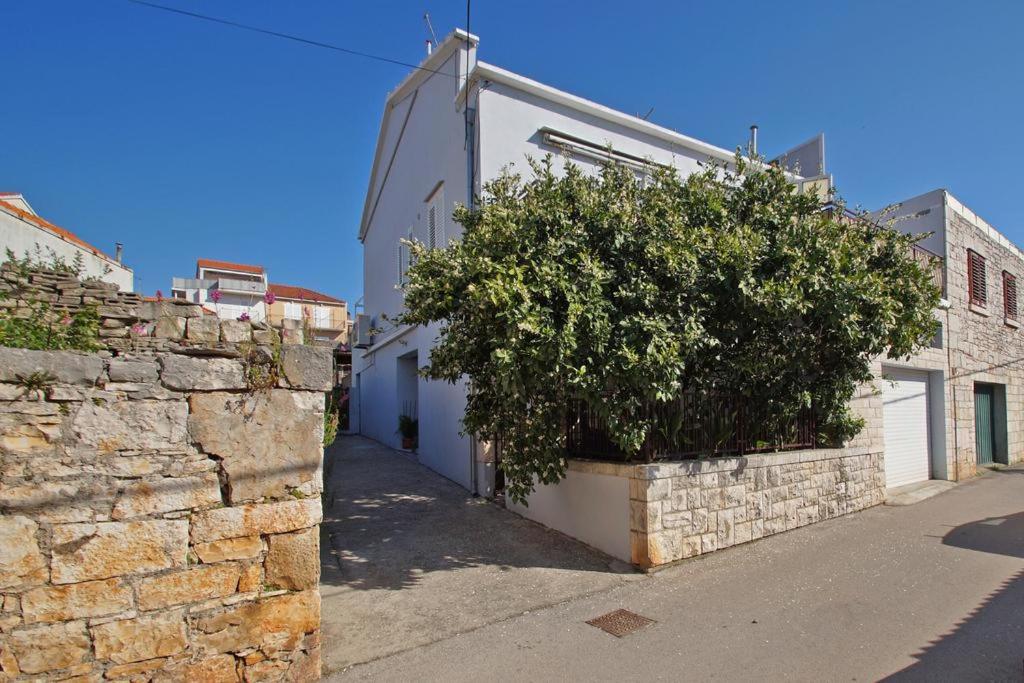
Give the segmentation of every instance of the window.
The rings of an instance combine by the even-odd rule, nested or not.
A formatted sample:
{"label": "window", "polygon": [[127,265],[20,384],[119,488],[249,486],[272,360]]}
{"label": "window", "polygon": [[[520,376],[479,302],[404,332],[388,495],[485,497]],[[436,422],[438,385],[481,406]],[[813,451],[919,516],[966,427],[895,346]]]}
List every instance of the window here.
{"label": "window", "polygon": [[1015,276],[1003,270],[1003,285],[1004,313],[1007,320],[1018,321],[1017,290]]}
{"label": "window", "polygon": [[972,250],[968,250],[968,271],[967,269],[969,299],[970,304],[982,307],[987,306],[987,288],[985,258]]}
{"label": "window", "polygon": [[446,247],[445,236],[445,221],[443,184],[427,199],[427,245],[430,249]]}
{"label": "window", "polygon": [[[399,289],[406,287],[409,283],[409,268],[413,263],[413,255],[412,251],[407,244],[402,244],[402,240],[398,240],[398,247],[396,253],[398,272],[397,280],[395,282]],[[409,228],[409,232],[407,237],[402,239],[409,242],[413,242],[413,228]]]}
{"label": "window", "polygon": [[329,307],[323,306],[316,306],[314,310],[314,327],[323,329],[331,327],[331,312]]}
{"label": "window", "polygon": [[284,302],[284,315],[285,319],[298,320],[302,319],[301,304],[294,302]]}

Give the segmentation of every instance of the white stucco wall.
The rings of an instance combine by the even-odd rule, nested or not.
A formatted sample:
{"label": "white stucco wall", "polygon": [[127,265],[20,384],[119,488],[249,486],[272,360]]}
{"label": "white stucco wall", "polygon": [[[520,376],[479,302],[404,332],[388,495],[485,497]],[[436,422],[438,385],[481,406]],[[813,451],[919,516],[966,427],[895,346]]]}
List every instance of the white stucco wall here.
{"label": "white stucco wall", "polygon": [[[485,83],[479,97],[480,143],[479,165],[481,181],[485,182],[497,176],[507,165],[512,164],[512,169],[523,174],[528,172],[527,155],[539,159],[549,152],[556,156],[556,168],[562,165],[561,150],[543,143],[539,129],[546,127],[602,146],[610,143],[616,151],[676,167],[684,177],[699,169],[698,162],[707,161],[707,156],[681,145],[677,145],[547,100],[503,83]],[[598,162],[584,157],[572,157],[576,165],[596,171],[599,167]]]}
{"label": "white stucco wall", "polygon": [[[403,293],[397,286],[397,250],[399,241],[411,232],[420,241],[427,242],[427,200],[441,183],[444,195],[444,234],[447,240],[458,238],[462,230],[449,219],[457,203],[467,202],[466,158],[463,114],[455,105],[461,75],[465,69],[466,50],[459,49],[435,69],[444,73],[428,75],[418,87],[396,103],[386,128],[380,132],[383,138],[380,166],[370,191],[372,214],[364,240],[364,309],[383,332],[375,336],[376,348],[353,350],[353,370],[357,377],[360,433],[393,447],[400,447],[397,419],[403,408],[399,393],[398,358],[415,351],[419,366],[424,365],[439,333],[436,326],[406,330],[398,340],[382,343],[400,332],[383,318],[399,313],[404,306]],[[465,404],[465,387],[417,378],[416,389],[419,430],[418,459],[432,469],[468,488],[472,480],[470,441],[458,433]],[[390,161],[397,143],[394,161]]]}
{"label": "white stucco wall", "polygon": [[630,525],[630,497],[628,476],[587,472],[570,468],[565,479],[554,485],[538,486],[535,492],[528,497],[528,507],[507,501],[507,507],[516,513],[580,540],[612,556],[627,562],[631,562]]}
{"label": "white stucco wall", "polygon": [[117,264],[114,260],[93,252],[60,236],[6,211],[0,210],[0,261],[6,260],[6,249],[11,249],[18,258],[26,255],[35,256],[38,246],[42,258],[49,259],[49,249],[70,264],[77,254],[82,254],[83,273],[84,277],[93,277],[116,284],[122,291],[133,291],[133,270]]}
{"label": "white stucco wall", "polygon": [[883,208],[870,214],[872,218],[903,233],[915,235],[926,233],[933,233],[920,242],[921,246],[939,256],[946,257],[945,248],[945,190],[939,189],[903,201],[887,209]]}

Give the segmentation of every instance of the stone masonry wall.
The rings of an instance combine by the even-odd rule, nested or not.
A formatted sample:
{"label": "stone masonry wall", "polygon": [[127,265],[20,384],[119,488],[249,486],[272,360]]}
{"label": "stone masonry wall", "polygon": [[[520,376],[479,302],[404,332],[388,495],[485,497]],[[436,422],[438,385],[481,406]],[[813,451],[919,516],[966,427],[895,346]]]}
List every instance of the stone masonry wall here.
{"label": "stone masonry wall", "polygon": [[[273,330],[205,315],[196,307],[169,302],[142,302],[132,295],[101,293],[96,302],[83,286],[78,304],[100,306],[106,349],[88,353],[0,349],[0,680],[171,681],[314,680],[320,673],[319,533],[324,392],[332,387],[331,351],[302,345],[280,345]],[[278,369],[274,386],[252,387],[252,358]],[[53,285],[64,278],[43,272],[40,285]],[[5,281],[22,289],[35,283]]]}
{"label": "stone masonry wall", "polygon": [[710,552],[860,510],[884,502],[885,478],[881,451],[864,446],[853,446],[842,449],[823,449],[634,466],[630,482],[632,562],[639,567],[648,568]]}
{"label": "stone masonry wall", "polygon": [[[1003,243],[975,216],[950,197],[947,206],[946,226],[947,238],[947,297],[950,303],[948,328],[951,423],[955,420],[955,430],[948,445],[953,455],[950,479],[961,479],[973,476],[976,470],[974,407],[974,383],[979,382],[1003,385],[1006,396],[1007,454],[1010,465],[1024,460],[1024,332],[1018,324],[1005,318],[1003,312],[1003,270],[1017,277],[1019,315],[1024,319],[1024,263],[1019,250]],[[986,258],[987,306],[979,307],[970,305],[967,281],[967,249],[973,250]]]}

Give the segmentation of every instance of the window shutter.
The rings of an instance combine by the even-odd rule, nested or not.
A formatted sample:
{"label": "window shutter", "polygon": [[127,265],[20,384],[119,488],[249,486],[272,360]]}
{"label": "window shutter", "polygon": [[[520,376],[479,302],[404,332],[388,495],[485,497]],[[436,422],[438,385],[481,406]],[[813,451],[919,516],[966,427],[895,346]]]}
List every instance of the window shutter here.
{"label": "window shutter", "polygon": [[1018,316],[1016,277],[1004,270],[1003,275],[1004,307],[1004,313],[1006,318],[1016,321]]}
{"label": "window shutter", "polygon": [[432,203],[428,210],[428,245],[430,249],[434,249],[438,246],[437,223],[437,213],[436,204]]}
{"label": "window shutter", "polygon": [[444,191],[442,186],[429,198],[427,209],[427,224],[428,238],[427,242],[430,249],[438,248],[442,248],[446,247],[445,234]]}
{"label": "window shutter", "polygon": [[406,269],[406,246],[400,242],[397,245],[396,257],[397,255],[397,276],[396,281],[398,286],[401,287],[405,285]]}
{"label": "window shutter", "polygon": [[969,300],[971,304],[984,307],[987,303],[987,293],[986,270],[985,259],[980,254],[968,249],[968,280]]}

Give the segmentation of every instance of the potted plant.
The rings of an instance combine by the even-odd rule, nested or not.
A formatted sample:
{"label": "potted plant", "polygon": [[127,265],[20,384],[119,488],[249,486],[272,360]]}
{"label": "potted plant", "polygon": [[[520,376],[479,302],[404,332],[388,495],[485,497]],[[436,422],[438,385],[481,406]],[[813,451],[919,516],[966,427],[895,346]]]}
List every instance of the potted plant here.
{"label": "potted plant", "polygon": [[414,448],[416,444],[418,433],[418,420],[407,414],[403,414],[399,416],[398,432],[402,438],[402,448],[410,450]]}

